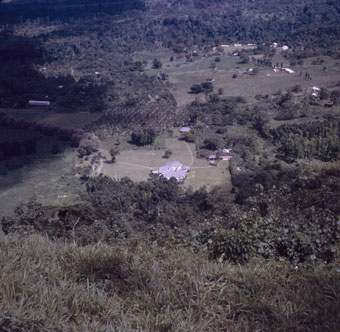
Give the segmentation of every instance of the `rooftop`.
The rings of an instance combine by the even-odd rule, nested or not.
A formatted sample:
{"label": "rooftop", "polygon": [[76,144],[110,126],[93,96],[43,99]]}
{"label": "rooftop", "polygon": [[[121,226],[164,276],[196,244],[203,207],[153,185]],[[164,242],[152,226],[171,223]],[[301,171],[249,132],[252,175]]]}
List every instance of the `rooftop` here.
{"label": "rooftop", "polygon": [[165,165],[160,167],[158,173],[159,171],[160,176],[169,180],[169,179],[173,177],[179,182],[183,181],[185,179],[186,173],[191,169],[187,166],[183,166],[180,162],[176,161],[170,161],[165,164]]}

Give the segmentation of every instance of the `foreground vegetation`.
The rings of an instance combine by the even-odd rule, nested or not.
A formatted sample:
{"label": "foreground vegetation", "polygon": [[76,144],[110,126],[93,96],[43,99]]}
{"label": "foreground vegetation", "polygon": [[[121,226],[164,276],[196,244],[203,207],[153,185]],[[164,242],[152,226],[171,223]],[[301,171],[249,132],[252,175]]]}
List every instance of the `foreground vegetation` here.
{"label": "foreground vegetation", "polygon": [[267,261],[255,260],[244,266],[217,263],[209,261],[205,252],[194,253],[185,248],[170,246],[159,248],[137,238],[127,242],[123,245],[109,246],[102,243],[81,247],[71,243],[54,242],[37,235],[20,237],[13,235],[1,241],[0,266],[1,275],[0,284],[0,325],[3,330],[18,331],[134,331],[255,331],[337,331],[339,326],[340,297],[339,266],[317,267],[311,270],[291,269],[288,265],[271,260]]}

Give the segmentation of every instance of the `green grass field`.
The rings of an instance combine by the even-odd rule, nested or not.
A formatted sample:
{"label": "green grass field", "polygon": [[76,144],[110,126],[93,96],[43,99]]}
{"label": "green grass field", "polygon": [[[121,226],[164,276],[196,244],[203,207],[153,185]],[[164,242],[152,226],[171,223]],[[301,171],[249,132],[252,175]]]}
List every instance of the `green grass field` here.
{"label": "green grass field", "polygon": [[[247,68],[257,67],[256,63],[239,64],[240,57],[227,55],[239,49],[232,46],[226,49],[224,53],[220,56],[221,62],[213,62],[216,56],[211,54],[204,57],[198,56],[193,58],[194,62],[186,62],[185,57],[177,59],[174,53],[170,50],[163,49],[152,52],[141,52],[135,54],[135,60],[147,61],[146,71],[154,75],[160,71],[165,72],[169,75],[169,81],[171,84],[171,91],[176,99],[179,106],[183,106],[191,102],[197,98],[202,101],[206,100],[204,94],[189,94],[190,88],[193,84],[198,84],[210,79],[214,78],[214,83],[215,93],[222,87],[224,96],[241,96],[251,98],[259,94],[266,95],[297,85],[307,88],[313,86],[331,86],[340,80],[340,63],[330,57],[325,56],[321,57],[324,63],[315,66],[311,63],[317,59],[316,57],[305,59],[303,65],[299,65],[291,66],[288,59],[284,57],[279,48],[271,60],[273,64],[277,63],[294,70],[296,74],[290,74],[282,72],[275,73],[272,69],[261,66],[258,75],[251,75],[244,73]],[[162,69],[151,69],[151,63],[154,58],[160,59],[163,64]],[[312,81],[306,81],[303,76],[307,73],[313,77]],[[212,63],[216,63],[216,70],[210,67]],[[233,79],[232,74],[238,74],[237,78]],[[175,57],[173,61],[169,60],[171,56]],[[263,55],[257,55],[257,59]]]}
{"label": "green grass field", "polygon": [[76,178],[73,170],[74,154],[71,149],[66,149],[64,152],[52,157],[37,158],[36,161],[16,170],[9,171],[5,174],[0,175],[0,216],[10,213],[18,204],[29,200],[33,197],[36,197],[38,201],[45,205],[66,205],[70,202],[74,202],[77,198],[79,193],[82,189],[80,183]]}
{"label": "green grass field", "polygon": [[29,109],[4,109],[4,111],[10,115],[24,120],[37,122],[46,125],[56,126],[61,128],[68,129],[82,129],[87,125],[97,120],[102,115],[99,113],[79,112],[71,113],[57,113],[53,111],[49,111],[39,108],[31,108]]}
{"label": "green grass field", "polygon": [[[185,165],[192,167],[184,182],[185,188],[191,187],[196,190],[205,185],[209,189],[217,185],[226,184],[231,187],[230,174],[228,168],[228,161],[221,161],[217,166],[210,166],[206,160],[196,158],[196,149],[195,144],[186,144],[184,141],[178,140],[178,130],[174,137],[159,137],[158,140],[165,143],[164,149],[158,148],[153,149],[149,147],[144,148],[132,149],[126,142],[122,144],[123,150],[116,156],[116,163],[112,164],[104,163],[102,173],[112,178],[130,177],[133,181],[143,181],[148,179],[151,171],[157,169],[168,161],[178,161]],[[166,149],[170,149],[173,153],[169,159],[162,158]],[[103,147],[108,149],[113,142],[109,140],[104,142]],[[109,159],[110,159],[108,150],[106,150],[102,153]]]}

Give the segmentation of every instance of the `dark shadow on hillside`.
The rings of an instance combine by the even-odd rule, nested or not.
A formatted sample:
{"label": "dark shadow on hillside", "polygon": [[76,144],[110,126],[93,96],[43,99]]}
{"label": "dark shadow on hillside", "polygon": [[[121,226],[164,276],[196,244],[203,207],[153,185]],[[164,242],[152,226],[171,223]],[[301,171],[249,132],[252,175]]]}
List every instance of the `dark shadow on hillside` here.
{"label": "dark shadow on hillside", "polygon": [[102,14],[111,16],[115,15],[119,15],[127,11],[136,10],[144,10],[145,6],[144,2],[139,0],[94,0],[90,1],[82,0],[58,0],[47,0],[43,1],[36,1],[33,5],[30,0],[28,3],[6,3],[0,4],[0,21],[3,24],[11,24],[20,23],[28,19],[34,20],[37,19],[44,21],[58,20],[63,22],[67,22],[76,19],[82,19],[87,17],[91,17]]}
{"label": "dark shadow on hillside", "polygon": [[7,108],[27,108],[29,100],[48,100],[56,111],[63,112],[85,111],[96,112],[101,111],[104,106],[102,97],[106,89],[104,85],[98,85],[88,79],[83,79],[76,82],[74,78],[70,76],[46,77],[43,74],[36,70],[35,66],[41,64],[46,61],[43,48],[40,41],[34,38],[14,36],[10,31],[4,30],[0,34],[0,107]]}

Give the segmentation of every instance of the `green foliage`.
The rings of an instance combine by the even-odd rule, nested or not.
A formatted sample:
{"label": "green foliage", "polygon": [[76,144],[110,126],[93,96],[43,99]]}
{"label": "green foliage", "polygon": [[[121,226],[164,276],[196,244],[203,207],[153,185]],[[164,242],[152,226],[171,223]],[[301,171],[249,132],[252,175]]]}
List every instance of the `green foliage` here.
{"label": "green foliage", "polygon": [[256,220],[247,217],[241,219],[237,229],[230,230],[218,235],[211,246],[211,257],[214,259],[222,259],[240,263],[246,262],[256,256],[286,260],[293,264],[312,263],[316,261],[329,263],[337,259],[338,255],[336,251],[335,243],[340,240],[340,220],[329,220],[324,224],[319,224],[314,221],[307,222],[298,220],[295,221],[291,220],[284,222],[281,220],[270,217],[263,217]]}
{"label": "green foliage", "polygon": [[304,331],[337,331],[340,325],[338,295],[340,291],[338,265],[309,269],[291,269],[286,264],[272,260],[254,260],[246,265],[217,264],[207,259],[207,254],[201,251],[195,252],[180,246],[170,245],[160,248],[154,244],[138,238],[127,240],[118,245],[95,244],[84,247],[62,241],[51,241],[39,235],[19,236],[11,235],[0,241],[0,294],[1,298],[0,329],[4,331],[24,332],[29,331],[55,332],[60,331],[132,331],[137,329],[141,331],[221,331],[227,328],[233,331],[270,331],[285,330],[298,331],[302,326]]}
{"label": "green foliage", "polygon": [[138,129],[134,131],[133,131],[131,135],[131,143],[136,145],[139,146],[151,145],[155,141],[156,135],[155,131],[152,129]]}
{"label": "green foliage", "polygon": [[203,93],[201,92],[208,93],[213,92],[214,88],[212,82],[204,82],[200,84],[193,84],[190,89],[190,93],[194,94]]}
{"label": "green foliage", "polygon": [[158,59],[154,59],[152,63],[152,68],[155,69],[160,69],[162,66],[162,62]]}
{"label": "green foliage", "polygon": [[285,157],[300,158],[314,158],[326,161],[338,160],[340,157],[340,145],[339,141],[340,133],[339,119],[331,119],[328,121],[314,121],[299,125],[295,124],[286,124],[282,125],[277,128],[270,131],[273,140],[279,147],[279,153]]}
{"label": "green foliage", "polygon": [[324,171],[314,179],[310,179],[301,185],[300,189],[289,189],[285,187],[272,190],[266,193],[261,190],[252,198],[248,200],[248,211],[240,214],[239,220],[234,222],[230,228],[218,232],[210,247],[211,258],[215,259],[230,260],[234,262],[243,262],[253,259],[258,256],[291,262],[293,265],[321,263],[327,264],[339,258],[338,246],[340,238],[340,230],[339,207],[334,196],[340,191],[339,180],[340,170],[336,167]]}
{"label": "green foliage", "polygon": [[170,150],[166,150],[163,157],[164,158],[168,159],[172,154],[172,151]]}

